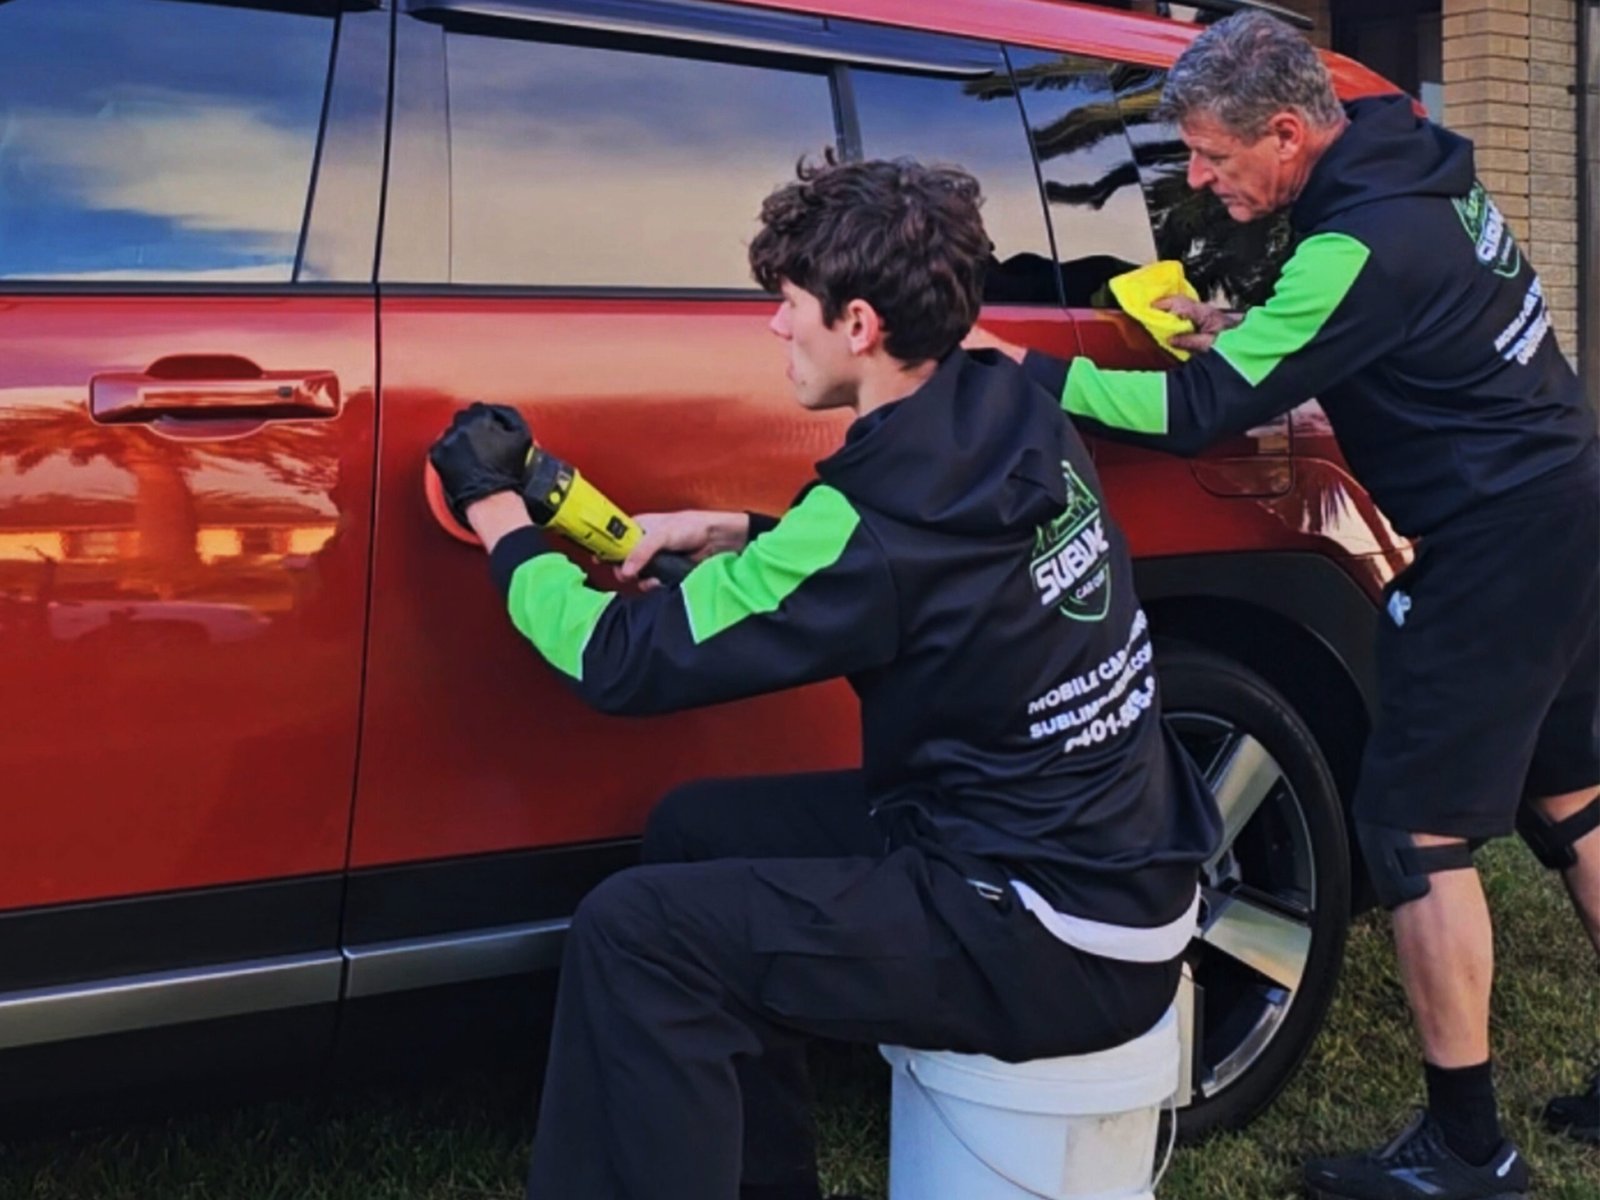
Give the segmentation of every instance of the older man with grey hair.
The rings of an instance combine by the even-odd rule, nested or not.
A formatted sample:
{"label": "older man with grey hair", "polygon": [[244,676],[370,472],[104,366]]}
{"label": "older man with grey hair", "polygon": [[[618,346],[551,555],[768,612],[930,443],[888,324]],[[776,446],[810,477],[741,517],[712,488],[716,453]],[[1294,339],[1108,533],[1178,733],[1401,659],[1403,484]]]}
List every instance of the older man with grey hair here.
{"label": "older man with grey hair", "polygon": [[[1378,637],[1380,708],[1353,805],[1358,839],[1379,900],[1391,910],[1401,973],[1423,1046],[1428,1108],[1381,1151],[1309,1163],[1305,1181],[1314,1195],[1352,1200],[1505,1200],[1525,1194],[1529,1172],[1500,1128],[1490,1071],[1488,1012],[1493,962],[1490,917],[1471,854],[1480,842],[1518,829],[1544,864],[1561,871],[1589,936],[1600,950],[1600,561],[1600,459],[1593,416],[1551,330],[1539,280],[1474,171],[1472,144],[1420,118],[1407,96],[1382,96],[1340,106],[1319,54],[1283,23],[1251,11],[1206,29],[1172,68],[1162,101],[1190,151],[1189,185],[1214,192],[1238,222],[1287,209],[1297,240],[1270,298],[1241,319],[1177,297],[1163,305],[1195,321],[1196,333],[1173,342],[1201,352],[1174,372],[1104,370],[1083,357],[1066,363],[1030,352],[1024,366],[1075,416],[1106,436],[1185,454],[1319,397],[1350,465],[1397,529],[1419,540],[1417,560],[1389,586]],[[1598,1138],[1600,1077],[1581,1095],[1552,1101],[1545,1119],[1587,1141]],[[1021,348],[984,338],[1020,358]]]}

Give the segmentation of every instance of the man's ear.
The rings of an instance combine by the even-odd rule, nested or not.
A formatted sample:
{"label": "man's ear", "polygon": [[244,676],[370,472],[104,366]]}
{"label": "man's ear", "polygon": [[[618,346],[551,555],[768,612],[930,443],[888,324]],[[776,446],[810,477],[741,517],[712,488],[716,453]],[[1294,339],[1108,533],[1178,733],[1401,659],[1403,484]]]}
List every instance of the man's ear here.
{"label": "man's ear", "polygon": [[1305,144],[1307,131],[1305,123],[1297,112],[1286,110],[1273,115],[1268,122],[1268,135],[1274,138],[1277,152],[1280,158],[1289,158],[1298,154]]}
{"label": "man's ear", "polygon": [[883,344],[885,328],[879,315],[870,303],[858,298],[847,302],[841,317],[850,340],[850,350],[853,355],[866,355]]}

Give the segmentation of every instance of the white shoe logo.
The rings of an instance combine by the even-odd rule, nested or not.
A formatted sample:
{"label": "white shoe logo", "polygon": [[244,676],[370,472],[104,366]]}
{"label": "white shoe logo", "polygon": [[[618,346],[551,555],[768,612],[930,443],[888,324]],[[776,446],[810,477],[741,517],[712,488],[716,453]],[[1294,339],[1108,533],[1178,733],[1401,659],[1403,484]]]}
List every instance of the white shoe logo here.
{"label": "white shoe logo", "polygon": [[1517,1150],[1513,1150],[1511,1154],[1496,1172],[1497,1177],[1503,1178],[1508,1173],[1518,1156]]}
{"label": "white shoe logo", "polygon": [[1444,1190],[1421,1177],[1425,1174],[1432,1174],[1431,1168],[1406,1168],[1389,1172],[1390,1176],[1406,1184],[1416,1191],[1429,1196],[1442,1195]]}
{"label": "white shoe logo", "polygon": [[1387,608],[1388,613],[1396,626],[1403,626],[1412,605],[1412,601],[1408,594],[1397,590],[1391,594]]}

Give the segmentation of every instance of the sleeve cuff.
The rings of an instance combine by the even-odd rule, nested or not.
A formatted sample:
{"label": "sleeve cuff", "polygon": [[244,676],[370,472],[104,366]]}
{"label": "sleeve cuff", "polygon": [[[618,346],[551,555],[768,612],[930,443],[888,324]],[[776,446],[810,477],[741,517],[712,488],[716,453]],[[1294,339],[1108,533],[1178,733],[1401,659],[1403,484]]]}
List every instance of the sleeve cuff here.
{"label": "sleeve cuff", "polygon": [[508,533],[497,542],[489,557],[490,573],[501,594],[508,598],[513,578],[518,567],[530,559],[552,551],[548,538],[537,526],[528,525]]}
{"label": "sleeve cuff", "polygon": [[1042,387],[1059,403],[1063,397],[1071,362],[1031,350],[1025,356],[1021,365],[1024,374],[1035,383]]}
{"label": "sleeve cuff", "polygon": [[777,527],[780,518],[756,512],[747,512],[749,522],[748,533],[748,540],[753,540],[757,537],[768,532]]}

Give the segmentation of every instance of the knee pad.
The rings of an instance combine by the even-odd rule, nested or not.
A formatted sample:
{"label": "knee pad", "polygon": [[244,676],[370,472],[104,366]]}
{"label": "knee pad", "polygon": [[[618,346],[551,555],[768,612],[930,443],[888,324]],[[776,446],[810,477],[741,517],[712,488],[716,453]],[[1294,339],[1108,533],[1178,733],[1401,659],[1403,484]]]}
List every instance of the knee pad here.
{"label": "knee pad", "polygon": [[1525,802],[1519,807],[1516,819],[1516,832],[1544,866],[1553,870],[1566,870],[1576,866],[1579,860],[1574,847],[1576,842],[1600,825],[1600,793],[1585,805],[1559,822],[1550,820],[1533,803]]}
{"label": "knee pad", "polygon": [[1358,820],[1355,825],[1358,840],[1377,898],[1385,909],[1390,910],[1427,895],[1431,887],[1428,876],[1438,872],[1473,867],[1472,853],[1475,847],[1466,841],[1424,847],[1415,845],[1412,832]]}

